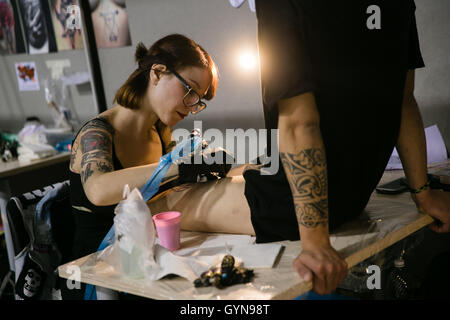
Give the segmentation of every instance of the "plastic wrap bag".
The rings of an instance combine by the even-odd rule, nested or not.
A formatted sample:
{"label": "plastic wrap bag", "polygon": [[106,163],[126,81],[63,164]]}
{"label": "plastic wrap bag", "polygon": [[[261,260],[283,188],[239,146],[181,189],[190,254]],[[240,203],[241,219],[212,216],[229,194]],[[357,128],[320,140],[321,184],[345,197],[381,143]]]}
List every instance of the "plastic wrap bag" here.
{"label": "plastic wrap bag", "polygon": [[154,254],[155,229],[150,211],[138,189],[130,190],[127,184],[124,189],[124,199],[115,207],[114,230],[114,243],[105,249],[99,254],[99,258],[111,265],[117,271],[134,278],[139,278],[144,276],[144,270],[150,266],[155,265]]}
{"label": "plastic wrap bag", "polygon": [[20,131],[18,135],[19,145],[17,149],[18,157],[18,161],[26,163],[32,160],[43,158],[56,154],[56,150],[52,146],[48,144],[47,138],[45,132],[46,128],[36,117],[32,117],[26,120],[24,127]]}
{"label": "plastic wrap bag", "polygon": [[116,207],[115,212],[114,224],[100,245],[99,250],[98,259],[103,260],[120,273],[126,274],[132,277],[139,278],[143,277],[149,269],[158,269],[158,265],[155,261],[155,228],[150,211],[146,203],[158,191],[160,183],[172,163],[190,154],[202,146],[202,140],[199,133],[193,132],[188,140],[177,145],[172,152],[161,157],[157,168],[149,180],[140,191],[135,188],[131,193],[127,184],[124,188],[123,199]]}
{"label": "plastic wrap bag", "polygon": [[[116,206],[113,230],[104,239],[100,247],[105,247],[94,260],[102,260],[111,266],[116,272],[135,279],[158,280],[169,274],[175,274],[186,278],[192,281],[210,266],[220,263],[223,254],[200,256],[196,255],[181,256],[173,253],[159,244],[156,238],[156,231],[151,214],[140,192],[135,188],[131,193],[127,184],[124,189],[124,199]],[[90,259],[82,266],[86,270],[92,267]]]}
{"label": "plastic wrap bag", "polygon": [[47,144],[47,140],[46,138],[45,131],[46,127],[36,118],[31,118],[26,121],[23,127],[18,134],[18,139],[21,144],[36,144],[40,145],[43,144]]}

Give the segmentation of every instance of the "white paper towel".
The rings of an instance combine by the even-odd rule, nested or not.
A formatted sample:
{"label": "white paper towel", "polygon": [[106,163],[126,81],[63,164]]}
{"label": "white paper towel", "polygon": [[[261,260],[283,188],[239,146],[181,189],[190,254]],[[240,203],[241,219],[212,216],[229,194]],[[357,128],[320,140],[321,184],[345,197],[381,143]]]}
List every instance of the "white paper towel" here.
{"label": "white paper towel", "polygon": [[269,243],[267,244],[253,244],[254,238],[243,235],[215,235],[209,237],[199,246],[187,248],[171,252],[157,243],[154,248],[155,258],[158,266],[149,266],[145,271],[145,278],[149,280],[158,280],[167,275],[174,274],[193,281],[210,268],[220,266],[222,259],[226,254],[230,254],[235,258],[236,264],[248,268],[272,268],[282,246],[278,244]]}
{"label": "white paper towel", "polygon": [[[235,258],[236,264],[248,268],[271,268],[274,264],[282,246],[278,244],[271,243],[265,244],[253,244],[254,238],[249,236],[237,235],[215,235],[207,238],[204,242],[197,246],[182,249],[172,252],[160,245],[157,238],[153,248],[154,257],[156,264],[149,263],[143,272],[146,280],[158,280],[170,274],[177,275],[193,281],[210,268],[220,266],[223,257],[227,254],[231,254]],[[111,258],[101,260],[111,264]],[[107,248],[104,250],[111,250],[113,245]]]}

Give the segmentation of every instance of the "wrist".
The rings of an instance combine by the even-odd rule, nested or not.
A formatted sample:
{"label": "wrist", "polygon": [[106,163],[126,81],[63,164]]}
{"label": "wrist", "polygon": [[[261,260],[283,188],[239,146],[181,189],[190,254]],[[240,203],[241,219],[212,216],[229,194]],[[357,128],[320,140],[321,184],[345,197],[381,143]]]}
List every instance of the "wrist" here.
{"label": "wrist", "polygon": [[427,202],[430,196],[431,192],[430,182],[428,179],[426,182],[419,185],[412,186],[414,187],[409,186],[409,191],[413,200],[416,204],[418,206],[420,206]]}
{"label": "wrist", "polygon": [[304,249],[312,247],[325,246],[330,246],[330,241],[328,229],[328,225],[326,226],[321,226],[313,228],[300,227],[300,231],[302,247]]}
{"label": "wrist", "polygon": [[410,193],[412,194],[416,194],[417,195],[426,191],[430,189],[430,182],[428,179],[426,182],[417,187],[413,187],[409,186],[408,188]]}
{"label": "wrist", "polygon": [[411,193],[411,197],[418,207],[423,206],[427,203],[430,198],[431,194],[431,189],[427,189],[417,193]]}

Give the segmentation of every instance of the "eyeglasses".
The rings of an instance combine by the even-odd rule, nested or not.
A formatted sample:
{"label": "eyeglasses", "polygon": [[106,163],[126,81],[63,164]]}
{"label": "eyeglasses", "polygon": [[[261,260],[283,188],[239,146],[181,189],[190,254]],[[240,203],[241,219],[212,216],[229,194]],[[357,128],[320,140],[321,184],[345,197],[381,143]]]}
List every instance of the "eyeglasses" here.
{"label": "eyeglasses", "polygon": [[206,108],[207,106],[205,102],[204,102],[200,99],[200,95],[188,84],[186,80],[179,75],[175,70],[171,69],[168,70],[171,72],[181,81],[185,88],[187,92],[183,98],[183,102],[185,106],[191,108],[191,112],[192,114],[196,114],[200,112]]}

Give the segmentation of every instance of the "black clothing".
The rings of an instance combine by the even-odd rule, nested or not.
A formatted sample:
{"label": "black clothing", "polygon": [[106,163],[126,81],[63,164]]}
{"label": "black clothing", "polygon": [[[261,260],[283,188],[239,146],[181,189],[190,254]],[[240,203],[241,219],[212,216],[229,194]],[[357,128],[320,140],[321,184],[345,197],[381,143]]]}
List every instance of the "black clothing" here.
{"label": "black clothing", "polygon": [[[73,260],[79,258],[94,252],[97,250],[101,242],[113,224],[114,214],[114,210],[117,204],[106,206],[97,206],[91,203],[85,194],[80,175],[69,170],[71,189],[70,195],[72,207],[72,211],[75,217],[76,227],[74,246],[73,252],[74,254]],[[162,123],[157,122],[155,126],[162,143],[162,153],[164,154],[170,151],[171,146],[162,138],[162,130],[165,130]],[[71,143],[73,144],[83,127],[89,123],[95,125],[95,122],[102,122],[98,125],[109,127],[110,132],[114,133],[113,127],[109,124],[107,120],[103,118],[94,118],[86,123],[78,132]],[[124,169],[117,156],[113,142],[112,147],[112,158],[114,171]],[[83,207],[88,209],[92,212],[87,212],[76,208]],[[172,185],[168,184],[158,192],[158,194]]]}
{"label": "black clothing", "polygon": [[[327,160],[328,182],[329,227],[330,231],[359,215],[365,207],[381,177],[398,138],[400,125],[402,100],[407,70],[424,66],[419,47],[415,18],[415,6],[413,0],[383,1],[366,1],[362,0],[342,1],[314,0],[256,0],[256,10],[258,22],[258,37],[261,60],[262,91],[266,129],[277,129],[278,112],[277,101],[313,91],[320,118],[320,127]],[[289,186],[280,159],[280,170],[275,176],[263,176],[254,171],[247,171],[244,175],[246,182],[245,192],[251,211],[251,215],[258,242],[299,239],[298,226]],[[374,4],[380,8],[381,29],[369,29],[367,22],[372,13],[367,13],[369,6]]]}
{"label": "black clothing", "polygon": [[[114,209],[116,205],[104,206],[96,206],[90,202],[86,195],[82,184],[80,175],[69,170],[71,190],[70,196],[72,207],[72,211],[74,215],[76,228],[73,252],[74,256],[73,258],[76,259],[97,251],[101,242],[113,224],[114,214]],[[124,169],[115,153],[114,143],[112,149],[112,157],[114,170]],[[115,132],[108,122],[102,118],[96,118],[84,124],[95,124],[95,122],[100,121],[104,124],[110,127],[112,132]],[[87,212],[74,207],[85,207],[93,212]],[[72,142],[72,145],[81,130],[81,128]]]}
{"label": "black clothing", "polygon": [[[73,255],[70,260],[74,260],[92,253],[96,251],[104,238],[114,223],[114,210],[117,204],[106,206],[97,206],[91,203],[85,194],[80,175],[69,170],[70,184],[70,197],[72,208],[72,212],[75,219],[75,233],[73,251]],[[60,284],[63,299],[72,300],[77,300],[84,299],[84,295],[86,284],[82,283],[80,289],[68,289],[66,283],[66,279],[61,279]],[[173,146],[168,140],[163,138],[169,134],[166,130],[171,130],[159,121],[155,126],[162,143],[162,153],[164,154],[170,151]],[[80,131],[88,124],[94,124],[100,122],[99,125],[103,127],[108,126],[110,132],[115,133],[113,128],[105,118],[94,118],[86,123],[78,132],[72,142],[72,146]],[[114,170],[120,170],[124,168],[117,157],[113,142],[112,147],[112,158]],[[92,212],[87,212],[79,209],[76,207],[83,207],[88,209]],[[130,295],[125,295],[125,300],[136,296]],[[124,295],[119,294],[119,299],[123,299]],[[161,188],[158,192],[159,193],[166,189]]]}

